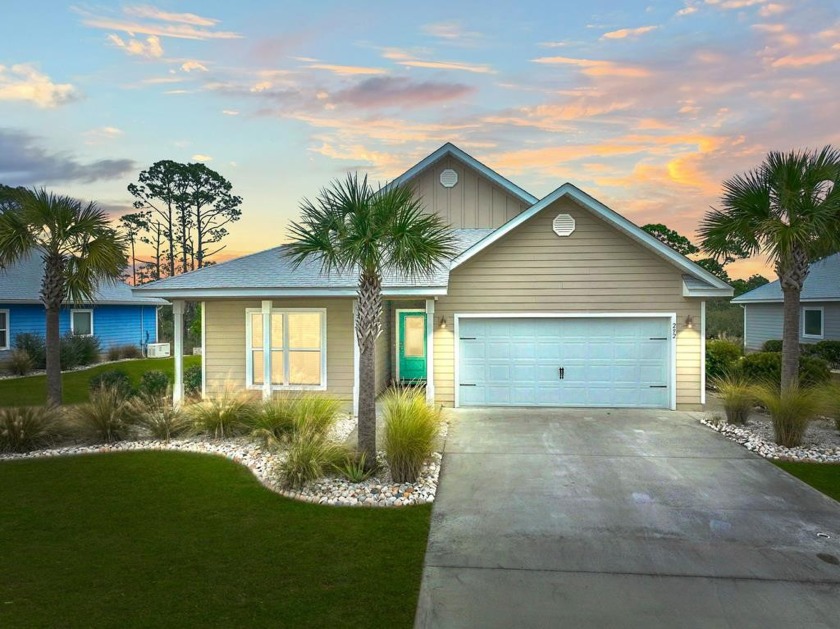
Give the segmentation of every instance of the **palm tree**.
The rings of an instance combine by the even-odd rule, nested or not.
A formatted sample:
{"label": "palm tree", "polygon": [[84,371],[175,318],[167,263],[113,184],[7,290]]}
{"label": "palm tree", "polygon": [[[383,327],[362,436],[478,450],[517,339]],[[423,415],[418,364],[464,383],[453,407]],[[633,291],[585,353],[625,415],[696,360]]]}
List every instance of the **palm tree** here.
{"label": "palm tree", "polygon": [[355,316],[356,336],[360,354],[358,428],[358,447],[365,454],[367,465],[372,466],[376,460],[375,369],[374,351],[376,340],[381,332],[382,298],[382,274],[385,269],[396,271],[413,278],[420,277],[443,265],[456,254],[454,238],[451,231],[437,214],[426,214],[408,186],[401,185],[388,186],[375,191],[364,176],[361,180],[357,174],[348,174],[345,180],[336,180],[327,188],[322,189],[314,202],[305,198],[301,205],[302,218],[300,222],[292,224],[290,230],[293,241],[289,246],[289,253],[297,266],[310,257],[319,260],[325,273],[332,271],[358,273],[358,303]]}
{"label": "palm tree", "polygon": [[783,390],[798,382],[800,311],[800,296],[811,263],[840,249],[840,152],[827,145],[820,151],[771,152],[757,169],[725,181],[723,185],[722,210],[712,210],[706,214],[699,230],[703,248],[718,257],[739,250],[751,255],[764,253],[774,265],[784,296],[783,341],[781,384]]}
{"label": "palm tree", "polygon": [[19,192],[15,206],[0,214],[0,266],[7,266],[31,255],[39,255],[43,261],[44,267],[40,296],[46,312],[46,359],[48,403],[60,406],[62,399],[60,354],[59,315],[61,306],[68,298],[75,303],[92,303],[99,282],[119,280],[126,263],[125,242],[110,225],[107,215],[93,203],[85,205],[80,201],[64,196],[56,196],[43,189]]}

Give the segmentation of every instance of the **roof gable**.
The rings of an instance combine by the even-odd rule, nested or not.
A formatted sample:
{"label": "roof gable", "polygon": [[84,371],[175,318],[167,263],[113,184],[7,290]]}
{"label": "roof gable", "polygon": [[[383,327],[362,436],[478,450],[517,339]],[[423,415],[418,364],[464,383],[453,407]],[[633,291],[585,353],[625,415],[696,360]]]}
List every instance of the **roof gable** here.
{"label": "roof gable", "polygon": [[[690,276],[698,279],[708,286],[700,296],[731,296],[733,291],[729,285],[690,260],[679,254],[669,247],[631,222],[570,183],[565,183],[554,191],[465,251],[453,260],[450,269],[454,269],[473,257],[521,225],[556,201],[564,197],[570,198],[640,244],[666,260]],[[691,296],[689,286],[687,296]]]}
{"label": "roof gable", "polygon": [[507,192],[527,205],[531,205],[537,202],[537,198],[459,148],[453,144],[448,142],[389,183],[385,188],[406,183],[446,156],[451,156],[462,162],[502,188]]}
{"label": "roof gable", "polygon": [[[809,273],[804,283],[800,298],[803,302],[826,301],[840,301],[840,252],[813,263],[809,267]],[[762,303],[783,302],[784,300],[779,280],[775,280],[741,295],[732,300],[733,303]]]}

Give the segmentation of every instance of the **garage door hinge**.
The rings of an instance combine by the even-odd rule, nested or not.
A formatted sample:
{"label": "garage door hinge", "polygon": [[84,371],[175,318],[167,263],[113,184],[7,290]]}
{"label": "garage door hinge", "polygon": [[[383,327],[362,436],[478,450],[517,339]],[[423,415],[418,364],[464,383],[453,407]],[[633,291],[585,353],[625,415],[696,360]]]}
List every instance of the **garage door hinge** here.
{"label": "garage door hinge", "polygon": [[668,386],[666,385],[650,385],[649,389],[650,388],[668,388]]}
{"label": "garage door hinge", "polygon": [[460,386],[464,386],[473,387],[477,386],[476,384],[472,383],[461,383]]}
{"label": "garage door hinge", "polygon": [[476,337],[460,337],[459,341],[460,340],[476,340]]}

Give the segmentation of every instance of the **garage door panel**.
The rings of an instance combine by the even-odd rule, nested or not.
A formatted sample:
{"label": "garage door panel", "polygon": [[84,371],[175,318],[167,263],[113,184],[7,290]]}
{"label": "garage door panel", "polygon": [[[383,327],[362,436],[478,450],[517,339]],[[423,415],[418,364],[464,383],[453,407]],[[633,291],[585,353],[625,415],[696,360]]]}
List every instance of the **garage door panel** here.
{"label": "garage door panel", "polygon": [[[649,407],[668,407],[670,402],[670,320],[663,318],[541,318],[477,319],[463,318],[459,323],[459,400],[462,405]],[[560,379],[560,367],[565,373]]]}

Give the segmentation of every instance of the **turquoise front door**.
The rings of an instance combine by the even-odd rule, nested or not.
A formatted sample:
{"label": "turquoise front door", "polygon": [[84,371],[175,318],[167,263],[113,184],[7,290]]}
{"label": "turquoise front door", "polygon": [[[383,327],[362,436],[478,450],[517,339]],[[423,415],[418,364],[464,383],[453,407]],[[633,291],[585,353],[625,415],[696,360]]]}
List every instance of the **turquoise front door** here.
{"label": "turquoise front door", "polygon": [[422,312],[409,312],[398,312],[398,352],[399,374],[399,381],[426,381],[426,314]]}

